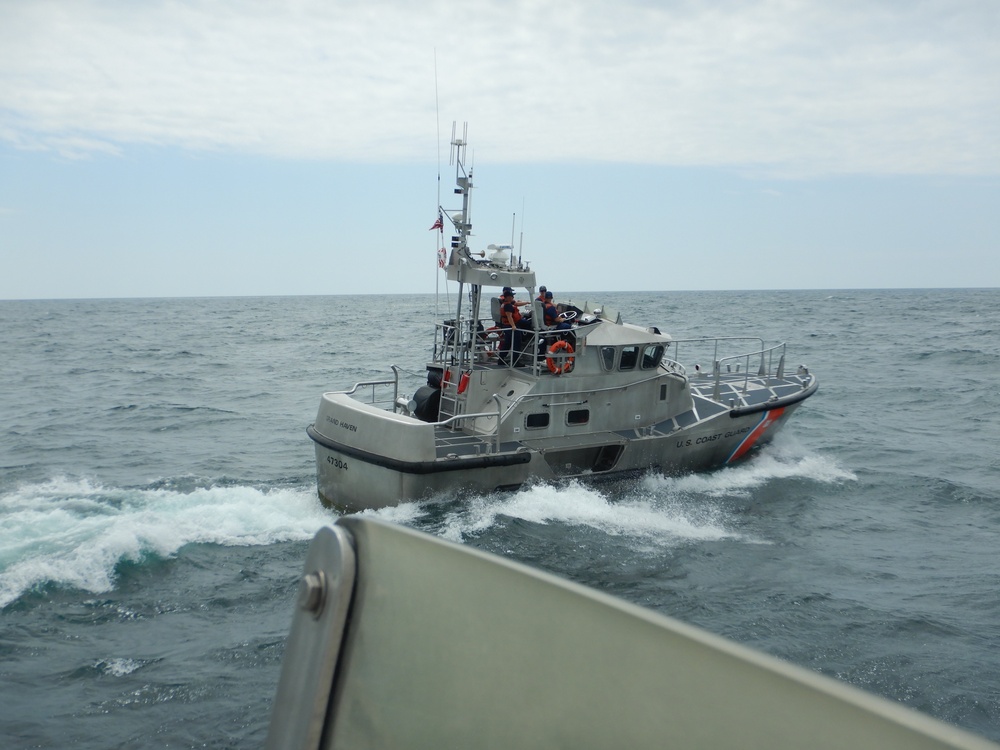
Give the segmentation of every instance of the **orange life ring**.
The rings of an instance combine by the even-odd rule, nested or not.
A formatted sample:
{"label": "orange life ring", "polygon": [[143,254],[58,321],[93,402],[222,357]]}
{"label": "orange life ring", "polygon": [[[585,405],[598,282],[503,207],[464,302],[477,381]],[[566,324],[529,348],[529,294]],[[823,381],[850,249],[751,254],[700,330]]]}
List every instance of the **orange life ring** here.
{"label": "orange life ring", "polygon": [[[558,375],[572,370],[574,362],[574,357],[570,356],[575,352],[573,348],[566,340],[558,340],[548,349],[546,363],[548,368],[551,373]],[[553,359],[553,355],[557,355],[565,349],[565,353],[561,356],[565,358],[561,366],[556,364]]]}

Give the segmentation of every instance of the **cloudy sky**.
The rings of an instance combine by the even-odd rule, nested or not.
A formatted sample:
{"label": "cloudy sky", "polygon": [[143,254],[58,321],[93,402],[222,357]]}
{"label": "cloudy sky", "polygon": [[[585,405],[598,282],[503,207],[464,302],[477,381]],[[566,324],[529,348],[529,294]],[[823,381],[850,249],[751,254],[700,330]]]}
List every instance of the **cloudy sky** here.
{"label": "cloudy sky", "polygon": [[448,156],[452,121],[467,122],[474,163],[474,246],[514,241],[548,285],[566,291],[1000,286],[1000,3],[990,0],[895,0],[675,2],[668,0],[477,0],[417,3],[387,0],[215,0],[0,0],[0,299],[434,292],[437,206],[455,207]]}

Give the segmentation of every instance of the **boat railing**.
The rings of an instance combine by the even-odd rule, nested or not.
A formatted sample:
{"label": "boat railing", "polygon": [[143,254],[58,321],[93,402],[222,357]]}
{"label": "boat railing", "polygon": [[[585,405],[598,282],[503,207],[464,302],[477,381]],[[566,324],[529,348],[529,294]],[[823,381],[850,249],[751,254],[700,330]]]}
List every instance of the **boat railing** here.
{"label": "boat railing", "polygon": [[687,378],[687,369],[679,362],[664,356],[660,362],[660,367],[668,372],[682,376]]}
{"label": "boat railing", "polygon": [[[393,379],[386,379],[356,382],[353,387],[347,390],[331,392],[350,396],[358,401],[385,408],[390,408],[395,411],[397,407],[397,403],[399,396],[399,368],[392,364]],[[383,391],[377,390],[381,387],[387,389],[391,386],[392,395],[382,395]],[[371,389],[369,398],[363,398],[366,387]]]}
{"label": "boat railing", "polygon": [[[436,427],[446,428],[447,432],[441,431],[436,433],[435,440],[435,449],[448,448],[453,448],[457,449],[470,448],[477,454],[486,453],[498,453],[500,449],[499,425],[502,417],[502,405],[499,397],[494,394],[493,400],[496,405],[496,410],[483,412],[458,414],[435,423]],[[495,419],[495,426],[492,432],[488,434],[480,434],[473,430],[466,432],[457,429],[463,421],[475,420],[479,418],[490,418]]]}
{"label": "boat railing", "polygon": [[551,344],[572,334],[573,330],[543,329],[536,332],[531,329],[517,329],[521,337],[521,345],[517,352],[505,352],[503,348],[504,338],[503,329],[495,326],[491,320],[481,320],[473,324],[470,320],[460,329],[455,327],[452,321],[445,321],[436,325],[432,362],[446,366],[457,365],[471,370],[477,365],[529,366],[538,369],[545,369],[545,353]]}
{"label": "boat railing", "polygon": [[[674,339],[670,343],[673,349],[672,356],[677,360],[681,360],[682,349],[685,354],[693,349],[693,357],[696,362],[698,357],[710,358],[707,351],[711,351],[711,362],[720,359],[720,348],[730,348],[737,344],[743,350],[747,342],[753,342],[756,346],[753,354],[764,349],[764,340],[758,337],[702,337],[704,338]],[[693,360],[691,355],[684,357],[689,361]]]}
{"label": "boat railing", "polygon": [[[677,358],[681,343],[705,353],[707,347],[712,346],[712,356],[713,400],[720,400],[721,383],[724,375],[730,380],[733,374],[743,374],[742,391],[747,393],[751,376],[782,379],[784,375],[786,344],[782,343],[766,348],[762,339],[755,337],[723,337],[711,339],[685,339],[672,342],[676,347],[673,354]],[[757,348],[751,351],[729,356],[719,356],[720,346],[728,346],[738,342],[756,342]],[[695,370],[699,371],[700,367],[695,364]],[[754,373],[753,366],[757,366]]]}
{"label": "boat railing", "polygon": [[[437,433],[435,437],[435,448],[449,447],[457,449],[472,448],[475,453],[498,453],[500,448],[499,430],[495,428],[491,434],[479,434],[474,431],[463,432],[456,429],[461,423],[479,418],[494,418],[496,426],[500,424],[502,413],[502,407],[499,396],[493,395],[496,411],[458,414],[435,423],[435,427],[445,428],[451,432],[447,434]],[[392,365],[393,379],[387,379],[356,382],[350,389],[331,392],[350,396],[358,401],[394,411],[406,411],[409,407],[405,398],[399,398],[399,367]],[[392,395],[380,395],[379,387],[387,389],[391,386]],[[370,398],[360,397],[365,395],[364,390],[370,388]]]}
{"label": "boat railing", "polygon": [[485,324],[488,321],[465,321],[463,326],[457,327],[452,319],[436,324],[432,360],[437,364],[469,366],[474,363],[482,363],[488,360],[487,352],[495,352],[495,346],[500,339],[499,330],[488,329]]}

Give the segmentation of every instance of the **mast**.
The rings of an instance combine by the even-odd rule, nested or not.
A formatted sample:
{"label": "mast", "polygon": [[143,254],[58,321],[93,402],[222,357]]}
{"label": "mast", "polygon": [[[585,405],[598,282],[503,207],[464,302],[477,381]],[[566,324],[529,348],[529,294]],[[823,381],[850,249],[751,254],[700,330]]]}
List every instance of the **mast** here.
{"label": "mast", "polygon": [[520,258],[513,258],[513,244],[509,247],[510,253],[502,258],[487,258],[485,253],[472,253],[468,245],[472,232],[471,213],[472,169],[465,170],[468,125],[464,126],[461,138],[457,137],[457,125],[453,123],[450,163],[456,166],[456,187],[453,193],[462,195],[462,211],[444,212],[453,224],[454,233],[451,237],[452,252],[447,267],[447,276],[449,280],[472,284],[478,288],[511,286],[517,288],[534,289],[534,274],[527,263]]}
{"label": "mast", "polygon": [[[470,209],[471,205],[472,172],[466,173],[464,162],[467,139],[468,123],[463,124],[463,134],[461,139],[456,137],[457,123],[453,122],[450,158],[450,163],[454,164],[456,169],[456,187],[453,192],[462,195],[462,209],[460,214],[448,214],[457,234],[451,237],[452,256],[451,263],[457,262],[455,256],[459,256],[458,262],[470,258],[468,239],[471,233]],[[456,304],[454,339],[460,362],[465,359],[465,326],[462,316],[464,278],[458,278],[459,285]],[[472,295],[477,298],[472,300],[472,309],[478,312],[478,295]],[[471,315],[479,314],[474,311]]]}
{"label": "mast", "polygon": [[[474,329],[477,323],[484,291],[508,286],[530,290],[533,294],[535,277],[528,264],[513,256],[513,237],[511,246],[503,246],[502,252],[495,252],[488,258],[486,252],[473,253],[468,245],[472,234],[471,209],[471,193],[473,186],[473,169],[466,166],[468,123],[464,124],[462,134],[458,136],[457,123],[453,122],[450,158],[450,164],[455,166],[456,184],[454,194],[463,196],[461,211],[441,209],[455,228],[451,237],[451,254],[446,269],[447,279],[459,283],[455,317],[456,345],[460,362],[471,358],[475,335]],[[462,317],[464,286],[469,285],[470,310],[467,323]],[[516,214],[512,222],[512,232],[516,224]],[[502,249],[491,245],[494,250]]]}
{"label": "mast", "polygon": [[456,130],[457,124],[453,123],[450,161],[456,168],[456,187],[453,193],[462,195],[462,208],[460,213],[451,213],[449,217],[457,234],[451,237],[451,245],[453,253],[470,260],[470,254],[468,246],[468,239],[471,234],[472,225],[470,220],[471,212],[472,169],[466,172],[465,165],[465,155],[468,141],[467,137],[468,123],[464,124],[462,138],[456,138]]}

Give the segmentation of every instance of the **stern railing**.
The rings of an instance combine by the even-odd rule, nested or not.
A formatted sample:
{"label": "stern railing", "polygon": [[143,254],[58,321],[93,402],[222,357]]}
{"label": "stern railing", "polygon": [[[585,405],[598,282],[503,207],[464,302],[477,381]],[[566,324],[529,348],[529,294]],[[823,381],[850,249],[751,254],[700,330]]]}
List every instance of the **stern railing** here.
{"label": "stern railing", "polygon": [[[387,409],[391,407],[392,411],[397,411],[399,395],[399,369],[396,365],[392,365],[393,379],[387,379],[356,382],[350,390],[334,391],[330,393],[352,396],[358,401]],[[385,387],[392,386],[392,395],[381,396],[377,390],[380,386]],[[366,388],[371,388],[370,399],[359,398],[357,394]]]}
{"label": "stern railing", "polygon": [[[499,427],[503,412],[499,396],[493,395],[497,410],[484,412],[459,414],[437,422],[430,423],[436,428],[445,428],[450,431],[447,435],[435,433],[435,450],[447,447],[466,448],[471,447],[477,455],[484,451],[488,453],[498,453],[500,448]],[[361,402],[396,412],[409,410],[405,398],[399,398],[399,369],[395,364],[392,368],[394,377],[389,379],[356,382],[350,389],[330,392],[352,397]],[[457,432],[456,429],[460,423],[478,418],[495,418],[497,427],[491,434]],[[392,387],[392,395],[379,395],[379,387],[387,388]],[[370,398],[358,398],[359,394],[364,395],[365,388],[371,388]]]}
{"label": "stern railing", "polygon": [[[434,423],[435,428],[446,428],[448,433],[435,433],[435,450],[451,447],[458,448],[473,448],[475,454],[485,454],[498,453],[500,449],[500,432],[499,427],[502,417],[503,410],[499,397],[494,393],[493,398],[496,405],[496,411],[459,414]],[[473,420],[479,418],[495,418],[496,426],[492,433],[484,434],[473,432],[461,432],[456,429],[462,421]]]}

